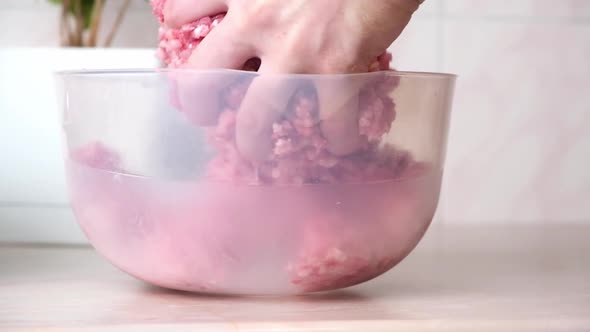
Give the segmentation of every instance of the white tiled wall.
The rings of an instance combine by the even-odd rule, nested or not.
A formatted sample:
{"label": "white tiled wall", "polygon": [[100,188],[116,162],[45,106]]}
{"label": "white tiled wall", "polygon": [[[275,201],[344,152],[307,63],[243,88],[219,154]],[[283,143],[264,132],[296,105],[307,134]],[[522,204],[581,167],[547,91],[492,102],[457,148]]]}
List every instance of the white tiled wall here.
{"label": "white tiled wall", "polygon": [[546,24],[540,23],[483,21],[479,22],[449,21],[444,24],[444,70],[463,73],[457,89],[457,99],[449,152],[449,166],[447,175],[445,216],[450,220],[471,222],[478,220],[546,221],[553,222],[572,220],[581,221],[590,220],[590,82],[590,24]]}
{"label": "white tiled wall", "polygon": [[459,75],[452,119],[444,187],[438,214],[440,222],[484,223],[549,222],[590,222],[590,110],[590,1],[586,0],[426,0],[430,8],[424,13],[418,14],[393,48],[398,68],[406,70],[426,70],[451,72]]}
{"label": "white tiled wall", "polygon": [[590,0],[568,0],[564,1],[536,0],[495,1],[449,0],[443,12],[443,70],[459,73],[455,111],[452,123],[443,212],[445,220],[464,222],[586,222],[590,221],[590,88]]}
{"label": "white tiled wall", "polygon": [[[393,47],[395,64],[398,69],[417,71],[447,71],[459,74],[449,144],[445,181],[437,222],[448,223],[590,222],[590,100],[590,0],[426,0],[425,4]],[[57,46],[57,10],[41,0],[5,0],[0,2],[0,46]],[[137,47],[154,47],[156,24],[145,2],[137,0],[114,45]],[[14,239],[20,224],[2,222],[7,220],[36,219],[66,220],[65,207],[60,205],[28,207],[24,203],[18,206],[7,206],[0,203],[0,239]],[[42,241],[76,237],[70,227],[71,220],[58,224],[46,220],[46,228],[58,228],[53,234],[40,227],[32,227],[31,234]],[[109,1],[114,8],[119,1]],[[24,29],[13,29],[20,25]]]}

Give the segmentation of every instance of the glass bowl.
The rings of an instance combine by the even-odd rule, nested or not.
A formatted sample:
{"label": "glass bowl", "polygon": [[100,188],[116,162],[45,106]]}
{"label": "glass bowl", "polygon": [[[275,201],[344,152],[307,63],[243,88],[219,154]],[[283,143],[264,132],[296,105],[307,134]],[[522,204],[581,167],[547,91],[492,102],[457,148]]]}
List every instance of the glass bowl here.
{"label": "glass bowl", "polygon": [[146,282],[168,288],[198,292],[228,294],[295,294],[338,289],[367,281],[388,271],[410,253],[430,225],[438,203],[455,76],[448,74],[382,71],[365,74],[329,75],[261,75],[251,72],[224,70],[149,69],[143,70],[61,72],[57,74],[65,145],[65,166],[72,208],[80,226],[95,249],[121,270]]}

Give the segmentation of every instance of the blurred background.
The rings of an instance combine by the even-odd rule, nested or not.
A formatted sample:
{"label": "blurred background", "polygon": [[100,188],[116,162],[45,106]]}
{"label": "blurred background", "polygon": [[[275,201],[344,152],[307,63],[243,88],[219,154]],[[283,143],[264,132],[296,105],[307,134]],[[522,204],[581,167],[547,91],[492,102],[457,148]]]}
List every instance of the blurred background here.
{"label": "blurred background", "polygon": [[[590,0],[427,0],[392,49],[396,70],[448,72],[459,74],[451,124],[443,190],[435,222],[440,225],[455,223],[474,225],[496,223],[590,223]],[[49,0],[1,0],[0,6],[0,241],[85,242],[69,210],[62,170],[59,123],[52,71],[62,69],[97,68],[135,68],[156,66],[157,23],[146,0],[106,0],[99,26],[93,26],[91,18],[66,33],[61,22],[61,7]],[[78,29],[90,29],[96,38],[81,40],[75,36]],[[61,46],[84,44],[97,47],[74,48]]]}

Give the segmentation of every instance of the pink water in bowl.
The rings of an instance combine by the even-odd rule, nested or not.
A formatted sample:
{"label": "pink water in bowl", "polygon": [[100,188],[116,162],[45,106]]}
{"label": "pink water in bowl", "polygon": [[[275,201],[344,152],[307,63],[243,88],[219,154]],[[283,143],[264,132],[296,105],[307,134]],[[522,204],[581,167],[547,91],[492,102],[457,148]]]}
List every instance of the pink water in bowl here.
{"label": "pink water in bowl", "polygon": [[186,181],[168,181],[126,174],[94,167],[69,159],[67,166],[73,209],[82,228],[97,250],[114,264],[131,275],[160,286],[191,291],[239,294],[270,294],[299,293],[335,289],[353,285],[381,275],[400,261],[415,247],[431,221],[438,198],[441,171],[421,165],[396,179],[366,183],[270,186],[258,185],[242,185],[210,180]]}

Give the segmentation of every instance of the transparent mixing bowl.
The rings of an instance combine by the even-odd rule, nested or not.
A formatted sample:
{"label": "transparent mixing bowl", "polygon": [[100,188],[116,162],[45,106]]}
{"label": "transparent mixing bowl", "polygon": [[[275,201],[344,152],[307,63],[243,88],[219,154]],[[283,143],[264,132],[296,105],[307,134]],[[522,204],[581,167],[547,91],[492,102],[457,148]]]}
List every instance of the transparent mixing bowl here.
{"label": "transparent mixing bowl", "polygon": [[149,283],[169,288],[199,292],[233,294],[293,294],[338,289],[367,281],[391,269],[413,250],[430,224],[438,202],[455,75],[388,71],[348,75],[270,75],[228,70],[199,71],[171,70],[99,71],[62,72],[57,74],[66,148],[65,163],[72,208],[83,231],[97,251],[122,270]]}

